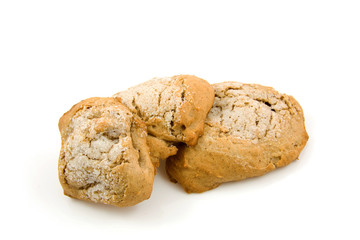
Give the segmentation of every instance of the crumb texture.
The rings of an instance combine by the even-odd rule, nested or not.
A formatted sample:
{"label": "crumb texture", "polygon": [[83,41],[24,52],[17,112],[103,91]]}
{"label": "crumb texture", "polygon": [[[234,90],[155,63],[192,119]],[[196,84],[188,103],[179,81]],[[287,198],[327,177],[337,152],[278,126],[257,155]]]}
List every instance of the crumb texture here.
{"label": "crumb texture", "polygon": [[197,145],[191,147],[185,146],[179,147],[177,155],[169,158],[166,163],[167,173],[172,180],[181,184],[187,192],[203,192],[214,188],[225,182],[236,181],[251,177],[260,176],[279,167],[285,166],[296,159],[307,142],[308,136],[305,129],[303,112],[300,106],[293,97],[279,93],[272,88],[254,84],[245,84],[233,82],[213,84],[215,92],[215,101],[205,121],[204,135],[200,137]]}
{"label": "crumb texture", "polygon": [[[113,98],[93,98],[84,101],[75,106],[60,119],[59,125],[62,136],[62,148],[59,161],[59,175],[65,194],[76,198],[120,206],[124,206],[131,205],[148,198],[152,188],[152,182],[154,171],[148,152],[146,141],[146,132],[145,125],[141,126],[140,120],[134,119],[133,114],[123,106],[120,102]],[[145,194],[133,195],[133,191],[137,189],[136,182],[131,181],[137,180],[145,180],[146,186],[144,190]]]}

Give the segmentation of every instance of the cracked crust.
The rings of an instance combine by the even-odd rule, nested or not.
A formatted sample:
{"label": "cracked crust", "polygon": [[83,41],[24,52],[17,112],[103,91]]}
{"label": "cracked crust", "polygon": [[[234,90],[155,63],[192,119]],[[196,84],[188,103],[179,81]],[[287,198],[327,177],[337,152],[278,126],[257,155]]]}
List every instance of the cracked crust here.
{"label": "cracked crust", "polygon": [[285,166],[298,158],[308,139],[304,124],[304,115],[301,107],[293,97],[284,94],[280,94],[272,88],[253,84],[245,84],[234,82],[226,82],[213,85],[215,92],[215,100],[212,108],[209,113],[205,123],[204,135],[200,137],[197,145],[191,147],[185,146],[180,147],[177,155],[169,158],[166,163],[166,170],[171,180],[180,183],[187,192],[203,192],[215,188],[224,182],[235,181],[262,175],[279,167]]}
{"label": "cracked crust", "polygon": [[66,113],[62,116],[59,122],[59,128],[62,140],[62,145],[59,160],[59,178],[65,195],[79,199],[113,205],[121,207],[134,205],[149,198],[151,194],[155,171],[149,155],[149,149],[146,142],[146,126],[137,116],[133,114],[116,98],[89,98],[75,105]]}
{"label": "cracked crust", "polygon": [[146,123],[149,134],[160,139],[171,142],[183,142],[189,145],[195,145],[199,136],[203,134],[204,122],[205,118],[213,103],[214,99],[214,91],[210,84],[204,80],[191,75],[179,75],[174,77],[155,78],[125,91],[115,94],[114,97],[120,97],[123,104],[125,104],[132,112],[137,114]]}

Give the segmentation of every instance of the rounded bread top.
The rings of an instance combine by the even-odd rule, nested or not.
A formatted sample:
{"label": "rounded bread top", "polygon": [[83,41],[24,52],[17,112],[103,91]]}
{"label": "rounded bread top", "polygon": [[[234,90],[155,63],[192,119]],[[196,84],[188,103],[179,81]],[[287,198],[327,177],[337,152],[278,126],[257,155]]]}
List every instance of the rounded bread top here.
{"label": "rounded bread top", "polygon": [[189,145],[193,145],[197,143],[197,139],[203,132],[204,120],[214,101],[214,91],[208,82],[195,76],[189,75],[178,75],[172,77],[154,78],[146,82],[114,95],[114,97],[120,97],[122,103],[126,105],[131,111],[137,114],[140,118],[146,122],[149,134],[164,140],[176,142],[184,142]]}
{"label": "rounded bread top", "polygon": [[116,131],[118,136],[121,134],[129,133],[133,115],[120,101],[120,99],[112,98],[105,98],[93,97],[82,101],[75,105],[59,119],[59,128],[63,141],[67,140],[70,134],[74,134],[74,131],[79,133],[81,135],[85,133],[86,131],[90,138],[93,138],[96,133],[101,132],[106,132],[106,128]]}
{"label": "rounded bread top", "polygon": [[268,140],[272,141],[290,134],[296,130],[286,131],[292,128],[297,124],[305,131],[304,124],[304,119],[302,110],[300,106],[293,97],[279,93],[271,87],[267,87],[255,84],[246,84],[235,82],[224,82],[212,85],[215,91],[215,98],[213,106],[209,113],[205,122],[212,130],[212,134],[223,136],[231,137],[233,142],[246,141],[253,143],[263,142]]}

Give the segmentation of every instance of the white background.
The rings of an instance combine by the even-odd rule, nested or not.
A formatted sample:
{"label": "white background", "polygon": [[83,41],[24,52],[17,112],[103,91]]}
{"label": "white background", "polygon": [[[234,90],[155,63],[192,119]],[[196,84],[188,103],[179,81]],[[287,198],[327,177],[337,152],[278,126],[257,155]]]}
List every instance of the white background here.
{"label": "white background", "polygon": [[[305,239],[359,239],[360,211],[359,103],[360,57],[360,1],[303,0],[299,1],[195,1],[75,1],[30,1],[2,0],[0,4],[0,22],[1,138],[1,239],[33,238],[40,239],[166,239]],[[211,82],[236,81],[272,86],[279,91],[294,96],[304,109],[309,140],[298,161],[264,176],[235,183],[224,184],[215,190],[200,194],[186,194],[179,185],[169,182],[162,166],[156,178],[151,198],[133,207],[121,208],[83,202],[63,196],[57,177],[57,159],[60,148],[60,135],[57,128],[58,118],[74,104],[83,99],[94,96],[108,96],[156,76],[171,76],[178,74],[194,74]]]}

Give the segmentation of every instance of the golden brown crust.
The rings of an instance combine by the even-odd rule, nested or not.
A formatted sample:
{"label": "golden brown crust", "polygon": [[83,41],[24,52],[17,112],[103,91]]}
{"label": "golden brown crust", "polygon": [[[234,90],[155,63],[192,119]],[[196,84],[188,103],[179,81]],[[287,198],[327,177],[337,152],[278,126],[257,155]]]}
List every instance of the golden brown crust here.
{"label": "golden brown crust", "polygon": [[285,166],[297,158],[307,142],[308,136],[305,129],[303,112],[300,106],[293,97],[281,94],[271,88],[253,84],[230,83],[214,84],[216,98],[213,106],[207,118],[203,136],[199,138],[198,144],[194,146],[183,146],[179,148],[177,155],[169,158],[166,163],[166,169],[169,176],[172,180],[181,184],[187,192],[203,192],[215,188],[224,182],[235,181],[262,175],[278,167]]}
{"label": "golden brown crust", "polygon": [[66,113],[62,117],[59,122],[59,128],[62,139],[62,145],[59,160],[59,179],[65,195],[83,200],[108,204],[121,207],[131,206],[149,198],[151,194],[155,170],[149,155],[149,149],[146,142],[147,133],[145,123],[133,114],[115,98],[91,98],[82,101],[74,106]]}
{"label": "golden brown crust", "polygon": [[71,109],[65,113],[63,115],[60,119],[58,124],[59,130],[61,134],[62,140],[66,140],[69,134],[69,130],[68,127],[70,124],[73,116],[80,110],[87,107],[91,107],[95,103],[101,99],[97,97],[92,97],[94,98],[89,98],[78,103],[74,105],[73,105]]}
{"label": "golden brown crust", "polygon": [[214,92],[209,83],[202,79],[191,75],[180,75],[169,78],[156,78],[122,92],[115,94],[114,97],[120,97],[122,102],[134,113],[138,114],[145,122],[148,128],[148,132],[152,135],[163,140],[174,142],[183,142],[189,145],[193,145],[197,143],[197,138],[202,134],[204,125],[204,120],[214,101]]}
{"label": "golden brown crust", "polygon": [[196,144],[198,137],[203,134],[204,125],[204,121],[208,113],[211,108],[214,101],[214,91],[210,84],[204,80],[194,76],[190,75],[180,75],[172,77],[176,81],[183,81],[183,86],[185,87],[184,100],[183,104],[179,107],[179,121],[175,121],[174,126],[175,131],[182,132],[183,136],[184,136],[182,142],[186,143],[187,145],[192,146]]}
{"label": "golden brown crust", "polygon": [[148,134],[147,139],[147,143],[149,147],[150,151],[150,156],[155,167],[159,167],[160,163],[160,161],[165,160],[169,157],[175,155],[177,152],[177,147],[168,142],[152,136]]}

